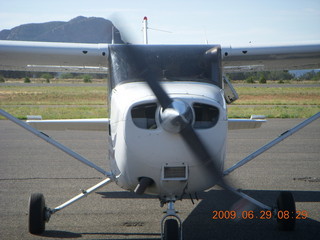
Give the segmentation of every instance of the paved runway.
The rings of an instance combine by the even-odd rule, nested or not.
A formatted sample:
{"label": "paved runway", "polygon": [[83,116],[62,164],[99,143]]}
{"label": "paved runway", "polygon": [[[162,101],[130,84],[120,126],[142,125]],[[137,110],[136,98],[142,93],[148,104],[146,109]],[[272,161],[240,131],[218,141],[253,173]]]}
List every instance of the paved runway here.
{"label": "paved runway", "polygon": [[[73,205],[54,215],[46,226],[47,230],[43,236],[35,236],[28,233],[27,218],[28,198],[32,192],[43,192],[49,207],[55,207],[79,193],[81,189],[85,189],[100,181],[100,174],[65,155],[9,121],[0,121],[0,239],[114,239],[160,239],[160,222],[163,215],[157,199],[146,197],[138,197],[121,189],[113,183]],[[289,190],[293,192],[296,202],[297,210],[306,210],[310,217],[305,220],[297,220],[296,232],[282,232],[277,230],[276,220],[244,220],[237,222],[229,220],[212,220],[212,210],[226,210],[236,198],[224,199],[225,193],[215,188],[199,195],[200,199],[194,206],[189,199],[175,203],[184,224],[185,239],[274,239],[320,239],[320,121],[319,119],[273,149],[232,173],[229,177],[233,184],[242,189],[251,196],[268,204],[274,205],[277,196],[281,190]],[[226,168],[301,121],[297,119],[270,119],[262,128],[255,130],[236,130],[229,133]],[[75,131],[63,132],[48,131],[47,134],[103,167],[106,166],[107,143],[104,132],[79,132]]]}

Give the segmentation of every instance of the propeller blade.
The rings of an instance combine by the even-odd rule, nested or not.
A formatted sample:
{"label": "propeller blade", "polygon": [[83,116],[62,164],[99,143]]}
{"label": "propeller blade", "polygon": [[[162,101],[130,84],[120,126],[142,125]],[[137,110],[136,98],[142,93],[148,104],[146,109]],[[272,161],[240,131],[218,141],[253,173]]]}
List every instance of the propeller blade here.
{"label": "propeller blade", "polygon": [[155,95],[158,101],[163,109],[164,111],[173,101],[167,94],[161,85],[158,79],[153,76],[152,72],[147,69],[146,70],[146,74],[144,78],[144,79],[148,84],[151,89]]}
{"label": "propeller blade", "polygon": [[180,133],[180,134],[185,142],[189,147],[192,151],[199,161],[205,165],[207,170],[211,172],[217,179],[222,186],[226,185],[226,184],[223,178],[223,173],[221,169],[217,166],[215,159],[213,159],[211,155],[198,135],[190,124],[189,123]]}
{"label": "propeller blade", "polygon": [[160,82],[156,76],[158,76],[151,70],[153,69],[146,68],[147,64],[144,62],[147,60],[139,58],[139,51],[136,47],[131,45],[127,45],[126,48],[128,55],[132,57],[134,65],[140,73],[141,78],[147,83],[155,95],[162,108],[165,109],[173,102],[172,100],[164,90],[160,83]]}
{"label": "propeller blade", "polygon": [[139,38],[138,38],[133,30],[134,29],[133,26],[130,25],[130,20],[129,22],[126,16],[126,15],[119,13],[113,13],[109,18],[109,19],[112,23],[116,29],[120,34],[121,40],[126,43],[134,44],[138,44],[139,42]]}

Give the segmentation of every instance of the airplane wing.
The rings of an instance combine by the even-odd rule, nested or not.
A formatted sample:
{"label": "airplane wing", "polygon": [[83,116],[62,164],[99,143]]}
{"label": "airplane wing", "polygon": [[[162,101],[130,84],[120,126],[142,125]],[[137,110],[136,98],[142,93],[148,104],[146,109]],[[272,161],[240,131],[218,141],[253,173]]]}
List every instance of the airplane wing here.
{"label": "airplane wing", "polygon": [[37,129],[42,131],[45,130],[53,130],[58,131],[71,130],[92,131],[108,131],[109,125],[109,119],[105,118],[100,118],[98,119],[76,119],[54,120],[27,120],[27,123],[33,127]]}
{"label": "airplane wing", "polygon": [[45,42],[17,41],[8,41],[0,40],[0,70],[27,71],[63,72],[74,72],[99,73],[107,71],[108,44],[92,44]]}
{"label": "airplane wing", "polygon": [[310,44],[306,45],[276,46],[248,47],[223,47],[222,50],[223,63],[224,72],[263,71],[273,70],[318,69],[320,68],[320,44]]}
{"label": "airplane wing", "polygon": [[[72,72],[76,71],[93,72],[105,72],[107,68],[108,44],[61,43],[53,42],[10,41],[0,40],[0,70],[44,71],[59,72]],[[244,71],[284,70],[305,69],[316,69],[320,68],[320,43],[316,44],[312,44],[285,46],[268,46],[256,47],[252,46],[240,47],[222,47],[223,67],[225,72]]]}

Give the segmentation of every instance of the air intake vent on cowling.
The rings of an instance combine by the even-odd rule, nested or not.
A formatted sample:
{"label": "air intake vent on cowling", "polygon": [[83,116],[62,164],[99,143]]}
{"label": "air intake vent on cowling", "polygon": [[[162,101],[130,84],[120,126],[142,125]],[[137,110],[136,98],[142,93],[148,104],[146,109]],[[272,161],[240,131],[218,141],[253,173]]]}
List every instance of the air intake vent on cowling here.
{"label": "air intake vent on cowling", "polygon": [[163,180],[187,180],[187,167],[185,166],[167,166],[163,167]]}

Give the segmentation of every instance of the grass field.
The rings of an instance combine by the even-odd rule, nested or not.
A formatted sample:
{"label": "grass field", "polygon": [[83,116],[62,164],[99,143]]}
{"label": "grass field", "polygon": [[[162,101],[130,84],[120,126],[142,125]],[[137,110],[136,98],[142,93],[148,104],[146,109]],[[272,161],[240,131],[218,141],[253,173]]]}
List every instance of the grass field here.
{"label": "grass field", "polygon": [[[20,119],[25,119],[27,115],[42,115],[43,119],[91,118],[108,117],[107,100],[107,87],[101,86],[77,86],[76,84],[72,86],[19,86],[0,86],[0,107],[7,111]],[[276,87],[264,88],[246,86],[235,87],[240,97],[241,98],[229,106],[229,118],[246,118],[251,116],[252,114],[265,115],[269,118],[306,118],[320,111],[320,87]]]}
{"label": "grass field", "polygon": [[8,86],[0,87],[0,97],[1,105],[105,105],[107,100],[107,87],[103,87],[81,86],[75,85],[71,87],[53,86],[48,87],[44,86],[39,87],[19,86]]}
{"label": "grass field", "polygon": [[45,86],[37,87],[31,85],[29,86],[0,86],[0,107],[6,111],[7,111],[20,119],[26,119],[26,115],[41,115],[45,119],[92,118],[108,117],[107,100],[107,87],[99,86],[100,87],[86,86],[79,86],[75,85],[71,87],[50,86],[50,87]]}
{"label": "grass field", "polygon": [[229,117],[240,118],[248,118],[253,114],[260,115],[264,115],[270,118],[306,118],[311,116],[320,111],[320,87],[274,87],[270,88],[262,87],[264,88],[254,87],[235,87],[240,97],[241,98],[229,106]]}

